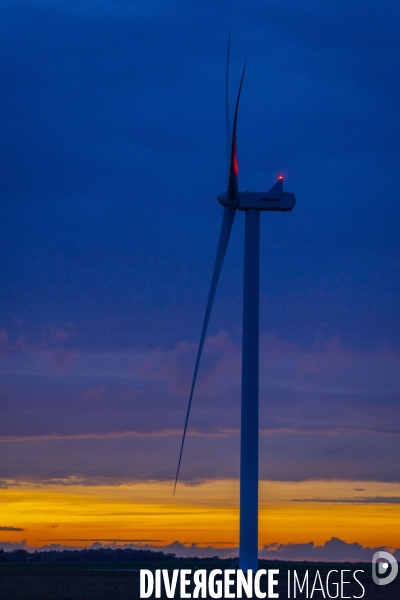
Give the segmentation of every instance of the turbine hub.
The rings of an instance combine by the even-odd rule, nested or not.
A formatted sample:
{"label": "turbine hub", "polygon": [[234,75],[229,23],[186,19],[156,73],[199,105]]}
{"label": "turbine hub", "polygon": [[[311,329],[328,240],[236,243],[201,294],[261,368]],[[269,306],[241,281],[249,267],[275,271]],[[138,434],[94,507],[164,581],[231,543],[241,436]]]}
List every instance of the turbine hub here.
{"label": "turbine hub", "polygon": [[239,207],[239,197],[235,200],[228,198],[228,193],[227,189],[226,189],[222,191],[217,195],[217,199],[220,204],[226,208],[234,210]]}

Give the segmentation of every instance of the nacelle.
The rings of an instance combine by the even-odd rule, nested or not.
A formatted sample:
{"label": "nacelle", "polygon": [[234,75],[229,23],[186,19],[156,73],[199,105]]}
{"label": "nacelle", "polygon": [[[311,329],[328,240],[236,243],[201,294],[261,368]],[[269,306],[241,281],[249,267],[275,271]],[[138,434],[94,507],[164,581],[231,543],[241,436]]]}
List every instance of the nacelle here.
{"label": "nacelle", "polygon": [[265,211],[288,211],[292,210],[296,202],[294,193],[283,192],[283,179],[281,175],[277,182],[272,186],[268,192],[239,192],[238,197],[235,201],[228,199],[227,190],[222,191],[217,197],[218,201],[226,208],[245,210],[254,208],[255,209]]}
{"label": "nacelle", "polygon": [[296,201],[294,193],[282,192],[279,198],[272,198],[268,197],[267,193],[259,192],[249,192],[239,192],[239,201],[238,210],[244,210],[252,208],[264,211],[291,211],[295,205]]}

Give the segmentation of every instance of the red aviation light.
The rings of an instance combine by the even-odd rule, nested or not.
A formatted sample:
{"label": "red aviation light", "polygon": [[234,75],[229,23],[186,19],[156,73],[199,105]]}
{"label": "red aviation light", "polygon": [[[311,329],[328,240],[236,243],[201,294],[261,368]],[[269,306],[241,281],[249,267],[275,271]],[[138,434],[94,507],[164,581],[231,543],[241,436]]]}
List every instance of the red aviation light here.
{"label": "red aviation light", "polygon": [[279,174],[278,176],[278,180],[283,180],[283,175]]}

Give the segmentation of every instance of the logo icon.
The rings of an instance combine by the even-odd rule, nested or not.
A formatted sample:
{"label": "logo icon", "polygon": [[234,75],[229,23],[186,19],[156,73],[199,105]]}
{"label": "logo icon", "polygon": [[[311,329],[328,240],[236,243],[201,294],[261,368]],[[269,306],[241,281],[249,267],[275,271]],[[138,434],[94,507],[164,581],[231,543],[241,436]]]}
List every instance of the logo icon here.
{"label": "logo icon", "polygon": [[386,585],[392,582],[396,578],[398,571],[398,564],[394,556],[387,552],[383,551],[378,551],[373,555],[372,564],[372,577],[375,584],[380,585]]}

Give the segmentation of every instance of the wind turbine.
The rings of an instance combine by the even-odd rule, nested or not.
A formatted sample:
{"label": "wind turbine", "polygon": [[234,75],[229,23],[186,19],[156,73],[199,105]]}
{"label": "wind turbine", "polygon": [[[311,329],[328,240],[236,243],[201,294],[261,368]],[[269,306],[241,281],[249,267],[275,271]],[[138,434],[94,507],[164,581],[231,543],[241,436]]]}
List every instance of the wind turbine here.
{"label": "wind turbine", "polygon": [[236,140],[236,132],[239,103],[246,65],[244,65],[237,96],[232,132],[230,130],[228,96],[228,77],[230,40],[229,38],[226,67],[225,99],[228,165],[228,179],[227,188],[218,194],[217,199],[224,208],[216,257],[190,392],[174,488],[174,495],[178,479],[189,417],[200,361],[215,295],[236,211],[243,210],[245,214],[243,321],[242,356],[241,419],[240,466],[240,525],[239,548],[239,568],[245,572],[251,568],[254,574],[258,568],[258,483],[259,391],[259,277],[260,211],[291,211],[296,203],[295,194],[283,192],[283,175],[278,175],[278,181],[266,192],[240,192],[238,186],[238,166]]}

